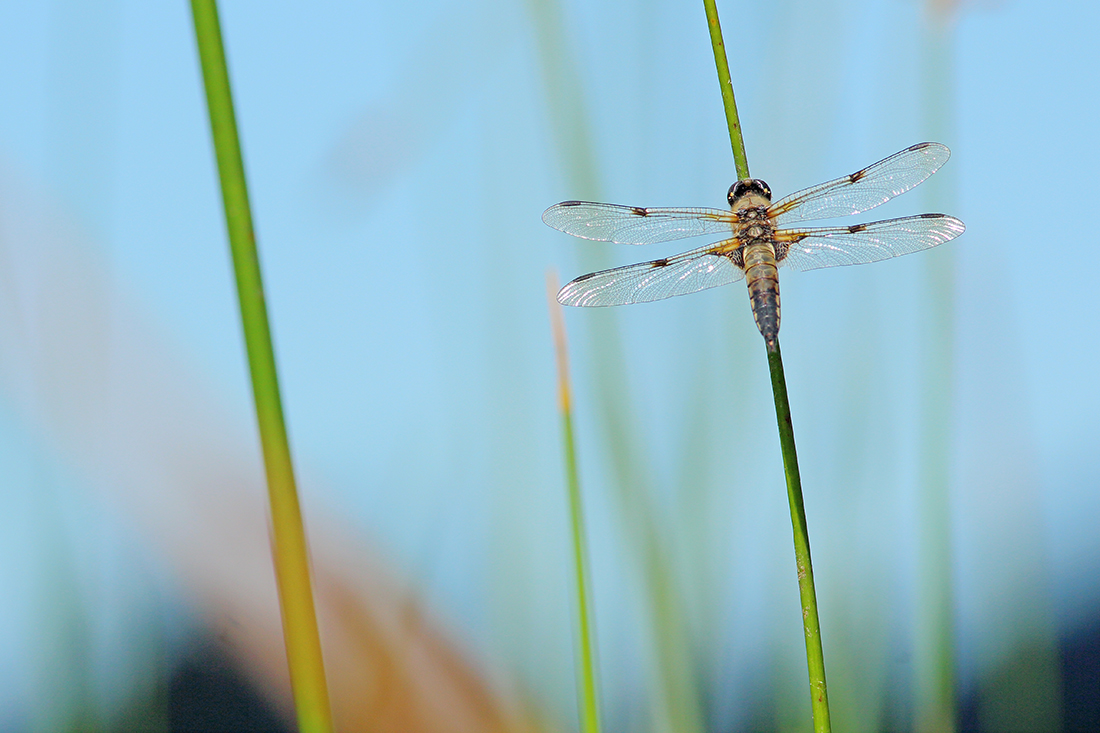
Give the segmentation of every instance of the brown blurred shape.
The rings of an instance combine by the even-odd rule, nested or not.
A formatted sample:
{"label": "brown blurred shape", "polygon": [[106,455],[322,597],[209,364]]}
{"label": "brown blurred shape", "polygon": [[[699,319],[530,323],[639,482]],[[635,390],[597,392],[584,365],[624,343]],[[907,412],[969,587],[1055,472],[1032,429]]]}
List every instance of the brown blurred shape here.
{"label": "brown blurred shape", "polygon": [[[197,377],[191,358],[174,346],[138,302],[113,282],[95,247],[70,213],[15,184],[11,173],[0,166],[0,386],[22,418],[132,522],[174,570],[209,617],[217,638],[289,720],[291,699],[270,555],[262,469],[251,415],[228,415],[210,386]],[[378,555],[350,526],[315,505],[303,480],[305,510],[334,716],[338,730],[407,733],[525,732],[547,730],[523,698],[505,684],[495,684],[383,564]]]}

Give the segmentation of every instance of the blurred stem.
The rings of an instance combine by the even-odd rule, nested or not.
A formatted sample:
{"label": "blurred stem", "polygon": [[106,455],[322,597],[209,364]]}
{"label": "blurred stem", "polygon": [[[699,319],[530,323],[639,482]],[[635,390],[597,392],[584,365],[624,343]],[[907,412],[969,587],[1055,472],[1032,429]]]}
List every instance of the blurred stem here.
{"label": "blurred stem", "polygon": [[274,355],[263,290],[223,44],[215,0],[192,0],[192,9],[226,217],[269,492],[272,521],[274,559],[290,675],[300,730],[305,733],[333,730],[311,586],[306,542],[278,388]]}
{"label": "blurred stem", "polygon": [[[827,733],[831,728],[822,645],[807,526],[785,378],[778,339],[766,343],[793,529],[797,572],[803,620],[814,727],[816,733]],[[704,0],[712,44],[738,176],[742,179],[749,177],[748,165],[716,7],[713,0]]]}
{"label": "blurred stem", "polygon": [[767,345],[769,368],[771,377],[793,529],[797,572],[803,619],[814,726],[815,733],[825,733],[831,730],[824,662],[805,511],[796,454],[792,422],[779,344],[777,339]]}
{"label": "blurred stem", "polygon": [[[955,308],[954,249],[942,248],[926,258],[928,298],[926,356],[922,371],[924,396],[922,404],[919,522],[919,595],[915,657],[915,730],[919,733],[951,733],[957,729],[956,660],[952,561],[950,495],[953,425]],[[949,31],[950,9],[930,1],[924,47],[924,103],[926,122],[933,139],[951,141],[951,123],[952,53]],[[953,171],[943,171],[924,189],[934,210],[945,210],[954,198],[946,189],[953,179]]]}
{"label": "blurred stem", "polygon": [[[653,626],[655,688],[649,704],[654,716],[654,729],[696,733],[705,729],[695,665],[691,657],[683,593],[677,588],[657,512],[653,507],[647,454],[640,446],[636,419],[632,414],[628,382],[623,377],[629,370],[614,309],[594,309],[602,312],[586,314],[586,337],[591,346],[592,391],[599,410],[616,492],[626,525],[639,550]],[[591,140],[591,121],[583,103],[584,93],[565,31],[559,0],[529,0],[551,125],[562,156],[568,188],[577,198],[600,200],[596,161]],[[597,270],[610,266],[607,250],[585,244],[577,250],[582,270]]]}
{"label": "blurred stem", "polygon": [[719,80],[736,170],[739,179],[748,179],[750,176],[742,133],[723,39],[717,11],[714,0],[703,0]]}
{"label": "blurred stem", "polygon": [[595,632],[590,623],[592,616],[589,609],[588,592],[590,585],[583,514],[572,424],[572,413],[568,369],[567,344],[561,306],[556,299],[557,279],[552,272],[547,274],[548,297],[558,370],[560,405],[563,429],[562,435],[571,524],[578,621],[578,648],[576,652],[577,680],[579,696],[578,703],[582,733],[600,733],[594,646]]}

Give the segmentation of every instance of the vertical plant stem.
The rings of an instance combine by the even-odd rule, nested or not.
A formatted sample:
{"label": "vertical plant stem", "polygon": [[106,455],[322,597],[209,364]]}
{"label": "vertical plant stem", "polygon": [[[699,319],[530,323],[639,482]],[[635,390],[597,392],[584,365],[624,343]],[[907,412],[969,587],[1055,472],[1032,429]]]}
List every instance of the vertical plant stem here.
{"label": "vertical plant stem", "polygon": [[[641,560],[646,598],[651,608],[652,636],[655,643],[653,694],[648,697],[654,729],[691,733],[701,733],[705,728],[695,664],[691,658],[686,609],[682,593],[677,589],[663,529],[653,504],[648,455],[643,448],[632,412],[629,388],[622,375],[628,372],[618,321],[610,308],[586,318],[586,330],[592,353],[593,392],[599,410],[619,505]],[[591,140],[591,123],[583,102],[584,96],[574,61],[567,52],[570,45],[564,30],[560,0],[528,0],[534,18],[541,68],[546,80],[547,104],[554,133],[562,150],[568,184],[578,197],[599,200],[598,170]],[[597,270],[611,266],[605,250],[586,246],[577,251],[583,270]]]}
{"label": "vertical plant stem", "polygon": [[[831,729],[823,653],[807,527],[790,410],[778,338],[766,344],[793,528],[797,573],[801,601],[814,727],[816,733],[828,733]],[[714,0],[703,0],[706,13],[738,176],[743,179],[749,177],[747,160],[719,22]]]}
{"label": "vertical plant stem", "polygon": [[291,680],[300,732],[309,733],[333,730],[311,584],[306,542],[278,387],[276,369],[244,172],[215,0],[192,0],[192,9],[226,217],[267,480],[272,521],[274,562]]}
{"label": "vertical plant stem", "polygon": [[561,306],[556,300],[557,280],[553,273],[547,273],[548,296],[558,371],[560,405],[563,429],[562,433],[571,524],[578,621],[578,648],[576,654],[579,713],[582,733],[599,733],[600,729],[594,647],[595,632],[590,623],[592,617],[589,609],[588,590],[590,586],[583,514],[572,424],[572,413],[568,372],[567,345]]}
{"label": "vertical plant stem", "polygon": [[[922,369],[921,460],[918,476],[920,488],[918,514],[919,540],[918,599],[916,624],[914,726],[916,733],[952,733],[958,729],[956,690],[956,660],[953,586],[954,578],[950,529],[952,521],[950,505],[954,410],[955,265],[953,248],[938,248],[925,258],[928,276],[927,351]],[[925,121],[933,139],[951,142],[950,124],[954,116],[951,105],[953,81],[950,33],[950,6],[930,1],[926,6],[926,26],[924,50],[924,95]],[[924,188],[925,200],[937,211],[946,210],[953,197],[945,189],[953,179],[953,170],[941,171]]]}
{"label": "vertical plant stem", "polygon": [[795,554],[803,621],[815,733],[827,733],[831,728],[822,645],[807,526],[796,454],[792,422],[779,344],[777,339],[767,345],[768,358],[785,472],[794,537]]}
{"label": "vertical plant stem", "polygon": [[703,0],[719,80],[736,170],[739,179],[746,179],[750,177],[745,148],[723,39],[716,6],[714,0]]}

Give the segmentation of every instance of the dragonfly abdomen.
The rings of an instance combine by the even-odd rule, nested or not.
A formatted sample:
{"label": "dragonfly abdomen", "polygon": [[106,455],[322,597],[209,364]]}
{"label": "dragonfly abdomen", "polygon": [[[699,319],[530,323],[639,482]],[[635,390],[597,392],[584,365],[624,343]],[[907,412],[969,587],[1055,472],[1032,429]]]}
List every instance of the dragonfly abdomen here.
{"label": "dragonfly abdomen", "polygon": [[757,240],[745,246],[743,252],[744,268],[751,306],[755,322],[766,342],[771,343],[776,340],[780,324],[780,301],[777,266],[774,246],[770,242]]}

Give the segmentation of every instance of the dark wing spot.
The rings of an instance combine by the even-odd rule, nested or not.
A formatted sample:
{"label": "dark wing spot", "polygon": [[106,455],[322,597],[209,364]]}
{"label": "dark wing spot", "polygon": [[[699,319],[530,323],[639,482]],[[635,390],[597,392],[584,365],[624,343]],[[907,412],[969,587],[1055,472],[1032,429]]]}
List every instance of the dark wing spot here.
{"label": "dark wing spot", "polygon": [[865,177],[866,173],[866,169],[864,169],[849,175],[849,181],[852,185]]}
{"label": "dark wing spot", "polygon": [[925,142],[919,143],[914,145],[907,149],[907,151],[911,151],[920,150],[928,147],[934,143]]}
{"label": "dark wing spot", "polygon": [[919,214],[920,218],[928,219],[932,219],[945,218],[947,215],[940,213],[925,213],[920,215]]}
{"label": "dark wing spot", "polygon": [[663,258],[654,261],[650,263],[651,267],[656,268],[667,266],[669,262],[667,258]]}
{"label": "dark wing spot", "polygon": [[632,207],[632,211],[635,215],[639,216],[644,217],[648,215],[647,209],[640,207]]}
{"label": "dark wing spot", "polygon": [[856,224],[848,227],[849,233],[853,234],[861,232],[867,229],[867,224]]}

